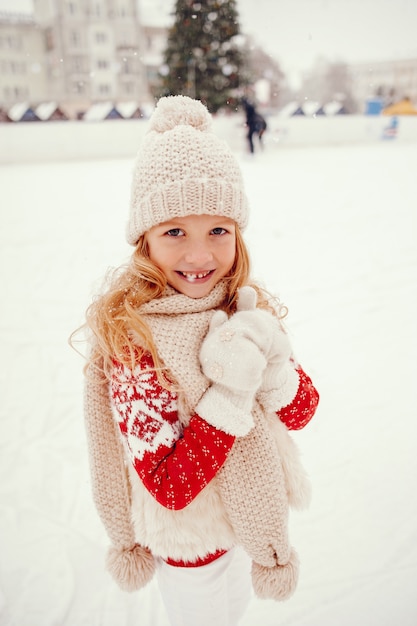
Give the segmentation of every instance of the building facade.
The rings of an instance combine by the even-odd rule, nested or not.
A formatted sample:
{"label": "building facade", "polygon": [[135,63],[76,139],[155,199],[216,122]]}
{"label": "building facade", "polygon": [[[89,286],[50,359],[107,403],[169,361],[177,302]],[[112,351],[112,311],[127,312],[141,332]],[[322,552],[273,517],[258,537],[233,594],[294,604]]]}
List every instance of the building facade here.
{"label": "building facade", "polygon": [[352,90],[357,101],[363,104],[372,97],[379,97],[382,99],[385,106],[401,100],[407,96],[411,101],[417,104],[417,58],[401,60],[354,64],[349,65],[349,70],[351,78]]}
{"label": "building facade", "polygon": [[166,27],[144,23],[144,62],[147,74],[147,78],[149,89],[152,94],[158,93],[160,88],[161,71],[163,62],[163,55],[167,41],[168,31]]}
{"label": "building facade", "polygon": [[43,100],[47,92],[47,76],[44,61],[44,40],[42,31],[32,18],[24,15],[0,13],[0,105],[6,108],[16,103],[25,101],[32,102],[39,102]]}
{"label": "building facade", "polygon": [[[105,101],[147,103],[151,98],[148,76],[155,68],[146,68],[145,55],[149,46],[155,47],[148,38],[154,33],[146,33],[139,19],[136,0],[34,0],[34,17],[0,14],[0,61],[1,65],[0,92],[0,105],[4,108],[18,102],[25,101],[34,105],[44,101],[56,101],[65,107],[71,117],[80,116],[91,104]],[[161,33],[155,33],[159,43]],[[154,54],[152,64],[156,63]]]}

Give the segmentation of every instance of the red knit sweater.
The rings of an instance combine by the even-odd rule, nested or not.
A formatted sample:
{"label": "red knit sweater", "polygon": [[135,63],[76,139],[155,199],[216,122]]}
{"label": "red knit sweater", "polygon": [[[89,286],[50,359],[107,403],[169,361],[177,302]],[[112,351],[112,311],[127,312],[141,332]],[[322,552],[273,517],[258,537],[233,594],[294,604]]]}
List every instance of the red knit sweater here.
{"label": "red knit sweater", "polygon": [[[180,423],[177,411],[177,395],[161,386],[155,371],[149,371],[153,366],[151,355],[144,353],[134,371],[118,362],[114,362],[114,371],[111,382],[111,394],[117,420],[133,465],[146,488],[159,503],[169,509],[178,510],[187,506],[215,476],[224,463],[233,444],[235,437],[213,427],[195,413],[185,428]],[[297,393],[289,405],[277,411],[278,418],[291,430],[301,429],[310,421],[316,411],[319,396],[310,379],[298,366],[299,382]]]}

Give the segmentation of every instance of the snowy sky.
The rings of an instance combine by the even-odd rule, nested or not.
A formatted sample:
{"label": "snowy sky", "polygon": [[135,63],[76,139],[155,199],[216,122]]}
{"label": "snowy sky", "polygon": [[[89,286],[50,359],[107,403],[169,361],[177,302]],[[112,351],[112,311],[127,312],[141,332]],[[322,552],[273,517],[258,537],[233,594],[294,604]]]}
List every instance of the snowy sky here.
{"label": "snowy sky", "polygon": [[[318,58],[323,57],[333,61],[362,62],[417,57],[417,41],[414,28],[417,23],[417,0],[236,0],[242,31],[253,36],[271,54],[277,58],[290,78],[296,80],[297,75],[310,67]],[[169,14],[175,5],[175,0],[137,0],[145,15],[169,21]],[[30,11],[33,0],[0,0],[0,10]]]}

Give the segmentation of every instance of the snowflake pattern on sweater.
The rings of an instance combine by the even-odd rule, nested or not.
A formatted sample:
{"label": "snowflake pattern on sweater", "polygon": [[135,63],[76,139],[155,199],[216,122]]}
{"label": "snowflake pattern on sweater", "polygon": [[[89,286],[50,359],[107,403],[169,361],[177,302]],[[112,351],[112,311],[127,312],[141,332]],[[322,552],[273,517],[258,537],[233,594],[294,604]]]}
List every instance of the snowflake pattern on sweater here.
{"label": "snowflake pattern on sweater", "polygon": [[[110,385],[113,411],[123,437],[124,444],[130,459],[145,487],[160,504],[169,509],[180,510],[189,504],[215,476],[224,464],[236,438],[216,428],[196,414],[192,416],[188,425],[183,428],[178,416],[178,399],[176,393],[163,387],[159,381],[149,353],[144,353],[133,371],[125,365],[115,361]],[[289,429],[302,429],[314,415],[318,402],[318,395],[309,378],[298,366],[299,382],[297,394],[288,405],[276,413]]]}
{"label": "snowflake pattern on sweater", "polygon": [[179,438],[181,434],[181,429],[177,416],[177,394],[171,393],[160,385],[155,384],[156,372],[142,370],[140,366],[147,366],[143,359],[133,372],[127,367],[116,363],[112,381],[113,395],[113,400],[116,411],[116,415],[121,431],[126,437],[127,446],[132,461],[142,461],[146,452],[153,453],[162,445],[170,448]]}
{"label": "snowflake pattern on sweater", "polygon": [[197,415],[193,415],[187,427],[183,427],[180,422],[177,410],[177,394],[164,388],[159,381],[150,355],[144,353],[133,372],[125,365],[115,362],[111,383],[111,394],[114,413],[119,425],[130,460],[146,488],[159,503],[170,509],[179,510],[188,505],[215,476],[224,463],[233,444],[235,438],[212,426]]}

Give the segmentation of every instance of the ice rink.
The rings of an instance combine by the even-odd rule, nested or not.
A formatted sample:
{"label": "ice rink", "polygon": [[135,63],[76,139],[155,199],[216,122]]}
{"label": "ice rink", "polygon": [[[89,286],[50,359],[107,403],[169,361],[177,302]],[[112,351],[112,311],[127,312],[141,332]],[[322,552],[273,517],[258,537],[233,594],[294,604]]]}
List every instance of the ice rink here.
{"label": "ice rink", "polygon": [[[291,514],[291,539],[301,558],[301,576],[297,593],[283,604],[253,598],[243,626],[414,626],[417,622],[417,499],[415,489],[417,473],[417,190],[416,179],[417,143],[372,141],[351,145],[297,147],[268,145],[252,159],[242,150],[237,150],[251,203],[251,220],[246,236],[252,255],[254,275],[289,306],[288,324],[297,356],[319,390],[322,399],[317,414],[306,430],[294,434],[313,484],[313,502],[308,512]],[[68,336],[83,320],[84,311],[108,267],[122,264],[132,251],[124,241],[133,159],[51,161],[0,166],[2,304],[1,309],[0,575],[0,626],[169,626],[155,582],[134,595],[121,592],[103,568],[108,541],[92,503],[82,409],[82,358],[68,346]]]}

